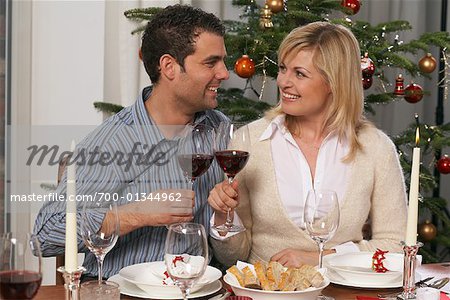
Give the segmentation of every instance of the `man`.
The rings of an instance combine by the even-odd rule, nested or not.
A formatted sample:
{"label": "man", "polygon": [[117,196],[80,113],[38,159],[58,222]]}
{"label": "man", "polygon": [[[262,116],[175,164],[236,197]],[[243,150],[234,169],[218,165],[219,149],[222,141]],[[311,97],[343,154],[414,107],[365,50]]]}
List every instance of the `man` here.
{"label": "man", "polygon": [[[226,52],[223,39],[224,28],[220,20],[213,15],[189,6],[174,5],[161,10],[148,24],[143,36],[141,49],[145,68],[153,85],[144,89],[134,104],[108,119],[77,146],[77,195],[97,195],[97,192],[106,193],[119,203],[120,236],[115,246],[106,257],[103,266],[103,276],[107,278],[117,273],[125,266],[143,262],[163,260],[165,239],[167,232],[165,225],[178,222],[192,221],[203,224],[208,232],[212,211],[207,201],[209,191],[224,178],[216,162],[194,183],[195,203],[192,211],[193,192],[183,198],[189,201],[185,209],[171,209],[170,205],[148,201],[150,195],[158,190],[167,192],[180,177],[180,168],[174,161],[177,126],[204,124],[216,128],[220,123],[229,121],[224,115],[214,109],[217,105],[217,91],[222,80],[228,79],[229,74],[224,63]],[[44,256],[58,255],[64,253],[65,231],[65,203],[50,202],[45,204],[36,219],[34,231],[39,238]],[[96,276],[97,270],[94,255],[88,251],[78,229],[78,250],[86,253],[84,265],[88,276]],[[111,225],[109,214],[91,214],[88,221],[104,229]],[[58,194],[65,194],[67,179],[65,173],[57,190]],[[78,203],[78,226],[80,226],[80,212],[82,203]]]}

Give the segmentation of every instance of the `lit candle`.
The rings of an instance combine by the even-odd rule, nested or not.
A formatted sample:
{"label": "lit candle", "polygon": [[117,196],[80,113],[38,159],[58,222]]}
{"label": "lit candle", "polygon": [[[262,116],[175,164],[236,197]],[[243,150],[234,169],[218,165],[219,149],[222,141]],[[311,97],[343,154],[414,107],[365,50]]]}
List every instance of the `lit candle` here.
{"label": "lit candle", "polygon": [[[76,195],[76,163],[74,162],[73,155],[72,159],[69,159],[69,163],[67,167],[67,180],[66,203],[66,229],[65,252],[65,268],[67,272],[75,272],[78,266],[77,257],[78,250],[77,249],[77,231],[76,208],[76,203],[75,199]],[[75,143],[72,139],[71,147],[71,151],[74,156],[75,148]]]}
{"label": "lit candle", "polygon": [[419,180],[420,168],[420,151],[419,142],[420,138],[419,129],[418,114],[415,115],[417,125],[416,132],[416,138],[415,142],[416,144],[413,149],[413,153],[411,175],[410,180],[409,199],[408,212],[406,233],[406,237],[405,242],[407,246],[411,246],[416,245],[417,241],[417,233],[418,211]]}

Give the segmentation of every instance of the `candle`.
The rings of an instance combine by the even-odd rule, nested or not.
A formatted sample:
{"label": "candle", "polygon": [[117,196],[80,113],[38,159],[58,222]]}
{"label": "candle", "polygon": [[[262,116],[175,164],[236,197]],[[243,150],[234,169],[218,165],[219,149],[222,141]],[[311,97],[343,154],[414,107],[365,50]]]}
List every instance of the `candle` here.
{"label": "candle", "polygon": [[[419,130],[419,126],[417,126],[416,131],[416,144],[413,150],[413,154],[411,175],[410,180],[409,199],[408,212],[406,234],[405,242],[407,246],[411,246],[416,245],[417,241],[417,233],[418,211],[419,180],[420,166],[420,152],[419,141],[420,137]],[[418,116],[416,113],[415,117],[418,124]]]}
{"label": "candle", "polygon": [[[72,272],[76,271],[78,266],[77,257],[78,250],[77,249],[77,231],[76,208],[76,203],[75,199],[76,195],[76,164],[72,157],[69,161],[67,168],[67,180],[66,203],[66,229],[65,252],[65,268],[67,272]],[[72,139],[71,148],[71,152],[74,153],[75,149],[75,143]]]}

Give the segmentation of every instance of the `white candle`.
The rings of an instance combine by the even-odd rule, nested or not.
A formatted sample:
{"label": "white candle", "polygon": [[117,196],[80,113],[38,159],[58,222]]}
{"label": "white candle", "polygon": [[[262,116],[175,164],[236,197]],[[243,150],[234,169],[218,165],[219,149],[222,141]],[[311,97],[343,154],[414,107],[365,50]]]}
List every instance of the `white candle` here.
{"label": "white candle", "polygon": [[[75,272],[78,266],[77,257],[78,250],[77,249],[77,231],[76,208],[76,203],[75,199],[76,195],[76,165],[73,158],[69,160],[73,163],[69,163],[67,167],[67,180],[66,203],[66,229],[65,252],[65,268],[67,272]],[[73,154],[75,150],[75,143],[72,139],[71,148]]]}
{"label": "white candle", "polygon": [[412,166],[410,182],[409,197],[408,213],[407,222],[406,235],[405,242],[407,246],[412,246],[416,244],[417,240],[418,207],[419,184],[420,162],[420,148],[418,147],[419,141],[419,127],[416,130],[416,147],[414,147],[413,152]]}

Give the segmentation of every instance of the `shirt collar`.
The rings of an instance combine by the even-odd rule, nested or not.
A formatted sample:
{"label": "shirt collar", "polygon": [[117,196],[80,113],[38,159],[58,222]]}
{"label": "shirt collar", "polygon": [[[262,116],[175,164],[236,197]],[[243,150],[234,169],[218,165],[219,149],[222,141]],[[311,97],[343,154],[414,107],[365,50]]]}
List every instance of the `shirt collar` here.
{"label": "shirt collar", "polygon": [[283,135],[287,132],[287,130],[285,126],[285,115],[281,114],[272,119],[271,121],[265,130],[261,135],[258,141],[262,141],[271,138],[273,134],[277,129],[280,130]]}
{"label": "shirt collar", "polygon": [[[276,130],[280,130],[281,133],[284,137],[288,131],[288,130],[285,125],[285,119],[286,115],[284,114],[280,114],[271,120],[271,121],[265,130],[261,135],[259,139],[259,141],[270,139],[276,131]],[[335,132],[331,132],[325,137],[323,142],[326,142],[334,138],[337,138],[337,133]],[[344,140],[343,144],[347,143]]]}
{"label": "shirt collar", "polygon": [[[152,85],[144,88],[140,94],[139,93],[138,99],[135,104],[135,109],[137,121],[136,124],[149,125],[154,125],[154,122],[151,117],[148,113],[145,106],[145,102],[149,98],[153,88]],[[203,122],[208,118],[208,114],[204,111],[200,111],[195,114],[194,119],[194,126]]]}

